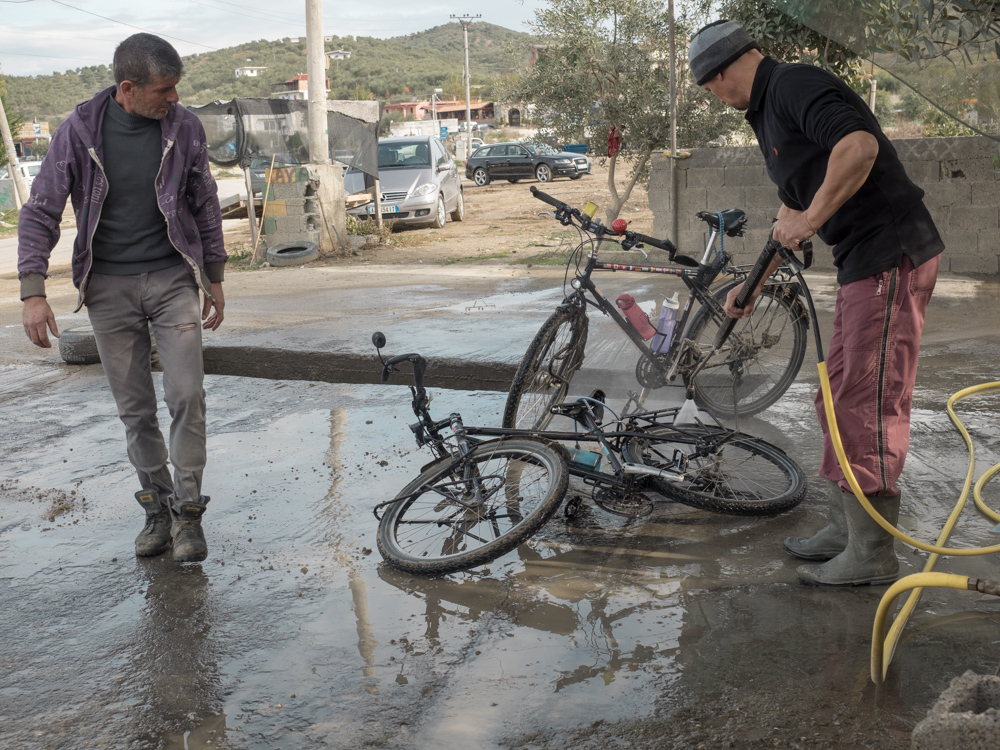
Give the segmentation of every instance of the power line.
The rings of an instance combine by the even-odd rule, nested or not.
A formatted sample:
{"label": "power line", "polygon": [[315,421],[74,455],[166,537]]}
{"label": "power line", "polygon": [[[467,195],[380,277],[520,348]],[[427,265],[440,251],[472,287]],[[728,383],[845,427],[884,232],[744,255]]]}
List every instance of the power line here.
{"label": "power line", "polygon": [[[156,33],[144,28],[136,26],[71,5],[60,0],[50,0],[52,2],[68,8],[100,18],[124,26],[148,33]],[[159,32],[158,36],[169,38],[186,43],[204,47],[210,50],[217,51],[216,48],[200,43],[165,34]]]}

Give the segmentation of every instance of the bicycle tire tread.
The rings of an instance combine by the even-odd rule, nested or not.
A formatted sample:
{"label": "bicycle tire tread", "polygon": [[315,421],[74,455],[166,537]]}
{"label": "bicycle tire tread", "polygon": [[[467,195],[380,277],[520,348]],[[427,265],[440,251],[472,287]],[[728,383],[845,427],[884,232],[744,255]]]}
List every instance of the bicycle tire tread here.
{"label": "bicycle tire tread", "polygon": [[[586,313],[581,309],[561,304],[544,323],[530,343],[515,375],[508,393],[501,425],[505,428],[517,427],[515,420],[525,392],[526,384],[539,370],[539,358],[546,351],[546,347],[555,336],[561,324],[568,321],[571,326],[571,333],[576,339],[574,350],[567,372],[560,373],[565,381],[567,393],[572,379],[584,360],[589,325]],[[551,420],[550,414],[527,429],[544,429]]]}
{"label": "bicycle tire tread", "polygon": [[[670,499],[700,510],[742,516],[761,516],[774,515],[790,509],[801,503],[806,494],[805,476],[798,464],[779,448],[761,439],[742,435],[731,439],[725,444],[748,451],[766,460],[779,469],[788,482],[788,486],[779,494],[769,499],[750,502],[721,497],[713,497],[684,488],[677,483],[668,481],[658,477],[651,477],[652,483],[658,492]],[[633,440],[629,440],[623,447],[624,456],[632,463],[645,463]],[[685,442],[674,436],[664,436],[661,441],[666,443]]]}

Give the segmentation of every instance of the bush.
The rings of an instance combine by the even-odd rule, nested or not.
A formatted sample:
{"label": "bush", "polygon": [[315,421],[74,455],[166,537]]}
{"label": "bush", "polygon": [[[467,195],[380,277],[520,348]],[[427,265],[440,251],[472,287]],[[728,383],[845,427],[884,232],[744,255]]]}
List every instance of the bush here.
{"label": "bush", "polygon": [[369,237],[379,244],[390,244],[394,221],[390,220],[386,221],[384,220],[381,226],[374,219],[366,220],[361,220],[357,218],[352,214],[348,214],[346,224],[347,234]]}

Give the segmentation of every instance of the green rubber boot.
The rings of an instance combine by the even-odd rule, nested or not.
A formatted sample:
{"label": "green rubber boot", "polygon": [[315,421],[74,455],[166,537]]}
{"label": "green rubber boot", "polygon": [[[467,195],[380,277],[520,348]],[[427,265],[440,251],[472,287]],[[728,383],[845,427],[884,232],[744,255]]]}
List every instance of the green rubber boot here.
{"label": "green rubber boot", "polygon": [[135,552],[137,556],[144,557],[161,555],[171,547],[171,518],[168,508],[163,504],[155,490],[145,489],[134,494],[137,500],[146,512],[146,524],[135,540]]}
{"label": "green rubber boot", "polygon": [[202,502],[184,502],[178,512],[171,509],[172,520],[171,533],[173,545],[173,560],[180,562],[200,562],[207,558],[207,544],[201,524],[201,518],[205,511],[210,497],[202,496]]}
{"label": "green rubber boot", "polygon": [[809,538],[797,537],[789,537],[784,540],[783,547],[788,553],[804,559],[825,561],[835,557],[845,550],[848,541],[847,524],[844,508],[846,496],[837,483],[830,483],[828,513],[828,524]]}
{"label": "green rubber boot", "polygon": [[[859,502],[845,495],[844,506],[848,532],[848,544],[843,552],[827,562],[816,566],[800,566],[796,572],[804,583],[821,586],[835,586],[882,585],[894,582],[898,579],[899,566],[894,550],[894,537],[878,525]],[[892,497],[867,497],[877,512],[894,526],[898,521],[900,499],[899,495]]]}

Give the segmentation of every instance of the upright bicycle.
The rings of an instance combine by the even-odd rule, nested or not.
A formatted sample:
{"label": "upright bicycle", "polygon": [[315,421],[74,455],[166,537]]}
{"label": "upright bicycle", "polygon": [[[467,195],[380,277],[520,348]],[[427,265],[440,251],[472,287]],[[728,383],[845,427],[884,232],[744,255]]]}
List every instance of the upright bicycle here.
{"label": "upright bicycle", "polygon": [[[574,493],[565,510],[571,516],[580,506],[587,489],[595,504],[613,513],[632,518],[650,514],[658,496],[702,509],[730,514],[760,516],[781,512],[797,505],[805,495],[805,479],[799,466],[778,448],[762,440],[722,427],[699,423],[676,425],[677,408],[616,419],[610,429],[602,423],[605,408],[600,395],[551,406],[554,412],[571,418],[578,429],[564,432],[466,426],[458,413],[434,420],[429,411],[430,398],[423,384],[426,361],[416,352],[383,360],[383,382],[405,361],[413,364],[412,409],[418,421],[410,426],[419,447],[428,447],[436,458],[392,499],[378,504],[374,513],[380,521],[376,544],[383,557],[396,568],[417,574],[445,574],[481,565],[508,552],[535,534],[557,511],[574,476]],[[377,332],[372,339],[379,350],[385,345],[385,337]],[[563,445],[566,441],[577,445],[572,451]],[[594,450],[581,450],[582,442]]]}
{"label": "upright bicycle", "polygon": [[[569,293],[532,340],[515,375],[504,410],[503,427],[544,430],[553,415],[550,407],[564,400],[573,377],[584,362],[588,331],[588,305],[608,315],[634,345],[639,355],[635,370],[636,381],[644,389],[656,389],[680,378],[689,393],[703,409],[720,418],[757,414],[779,399],[795,379],[804,358],[810,316],[802,298],[801,276],[796,278],[786,262],[764,286],[751,315],[735,322],[722,311],[729,290],[748,279],[748,268],[733,265],[731,256],[723,248],[724,237],[742,236],[747,215],[740,209],[696,214],[709,227],[709,239],[700,262],[679,254],[673,243],[630,231],[620,219],[609,228],[589,215],[532,187],[534,196],[555,208],[554,219],[578,229],[584,237],[568,261],[575,270]],[[664,274],[680,278],[689,291],[668,343],[655,351],[593,283],[592,273],[600,270]],[[638,266],[598,261],[599,250],[607,243],[626,250],[649,245],[668,252],[672,266]],[[803,243],[808,267],[812,247]],[[728,277],[720,287],[710,288],[721,277]],[[777,251],[769,240],[770,258]],[[728,336],[720,337],[722,327],[730,330]]]}

